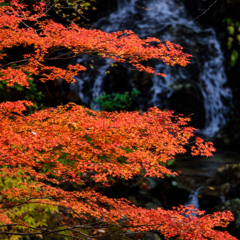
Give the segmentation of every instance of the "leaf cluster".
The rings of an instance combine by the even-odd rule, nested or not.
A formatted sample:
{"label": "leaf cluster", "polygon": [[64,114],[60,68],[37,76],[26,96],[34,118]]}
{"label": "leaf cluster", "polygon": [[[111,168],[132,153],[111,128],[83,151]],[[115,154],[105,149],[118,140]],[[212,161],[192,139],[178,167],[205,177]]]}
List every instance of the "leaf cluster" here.
{"label": "leaf cluster", "polygon": [[105,111],[109,111],[122,110],[126,109],[126,108],[131,106],[136,97],[141,92],[134,88],[130,94],[128,91],[123,94],[117,93],[107,94],[104,92],[102,96],[97,97],[95,100],[95,105],[99,105],[101,110]]}
{"label": "leaf cluster", "polygon": [[[7,226],[7,225],[0,227],[0,232],[6,232],[4,231],[15,232],[27,232],[30,230],[29,227],[36,228],[41,228],[49,226],[50,219],[54,212],[58,212],[58,208],[55,206],[33,203],[26,201],[22,202],[18,200],[20,199],[9,198],[9,196],[5,196],[1,195],[0,198],[0,202],[2,206],[3,212],[12,222],[24,223],[26,224],[19,225]],[[29,184],[35,182],[29,177],[22,179],[20,171],[18,175],[10,177],[5,176],[4,172],[1,171],[0,175],[5,177],[0,177],[0,191],[3,192],[9,189],[14,188],[18,190],[26,187],[22,186],[23,182]],[[0,234],[0,239],[5,240],[12,240],[17,239],[15,240],[21,239],[21,236]]]}
{"label": "leaf cluster", "polygon": [[[26,5],[18,5],[18,0],[11,0],[12,5],[0,7],[0,37],[5,41],[1,41],[0,48],[1,52],[0,57],[3,61],[0,65],[0,81],[6,81],[10,87],[17,83],[22,86],[28,86],[28,75],[37,75],[41,81],[53,80],[61,78],[69,82],[75,82],[73,76],[77,75],[79,71],[86,70],[86,67],[79,64],[73,65],[69,64],[66,69],[54,66],[47,65],[48,61],[73,58],[85,54],[90,54],[96,56],[100,56],[103,58],[109,58],[115,62],[123,63],[128,62],[136,69],[154,74],[155,70],[149,66],[144,66],[143,62],[152,59],[158,59],[172,66],[178,64],[185,67],[189,60],[190,54],[183,53],[182,47],[169,41],[163,43],[159,40],[155,38],[149,38],[142,40],[130,30],[108,33],[98,30],[89,30],[81,28],[74,24],[70,25],[68,28],[51,20],[43,20],[47,13],[46,10],[47,5],[41,2],[33,6],[33,10],[29,11]],[[23,55],[21,60],[12,62],[5,63],[8,59],[7,50],[17,46],[22,46],[30,51]],[[165,76],[163,73],[155,73],[158,75]],[[12,64],[17,64],[17,67],[12,67]],[[155,42],[155,47],[150,43]],[[6,18],[11,20],[5,22]],[[14,7],[16,4],[19,8]],[[32,21],[32,24],[27,23]]]}
{"label": "leaf cluster", "polygon": [[5,81],[1,81],[0,84],[0,91],[5,92],[11,92],[13,88],[14,89],[18,91],[23,93],[25,97],[25,99],[29,100],[33,102],[33,108],[36,109],[40,109],[44,107],[44,106],[41,102],[41,100],[46,96],[37,88],[37,84],[32,80],[34,79],[28,79],[29,84],[28,87],[22,86],[16,83],[10,88],[7,86],[7,82]]}
{"label": "leaf cluster", "polygon": [[227,34],[227,48],[230,54],[230,65],[231,67],[235,67],[239,59],[240,49],[240,22],[230,18],[226,18],[222,21],[225,28],[226,28]]}
{"label": "leaf cluster", "polygon": [[80,0],[56,0],[48,1],[44,0],[44,1],[47,5],[47,11],[53,11],[62,18],[69,24],[70,23],[78,23],[84,19],[85,19],[89,20],[85,17],[85,13],[90,10],[96,10],[96,6],[95,8],[93,4],[97,0],[90,0],[86,1]]}
{"label": "leaf cluster", "polygon": [[[172,210],[156,209],[145,209],[133,205],[129,200],[108,198],[97,191],[98,184],[104,187],[112,185],[112,179],[129,179],[140,174],[151,177],[163,177],[167,175],[177,175],[166,167],[177,154],[184,154],[195,129],[188,126],[189,118],[174,115],[173,111],[161,111],[156,107],[149,109],[146,113],[132,112],[112,112],[102,111],[98,112],[72,104],[37,111],[29,115],[23,115],[27,108],[34,105],[30,100],[0,103],[0,178],[2,182],[0,206],[0,236],[43,236],[56,235],[67,238],[84,239],[93,239],[100,229],[102,236],[96,236],[104,239],[111,234],[128,237],[127,229],[136,232],[158,231],[167,238],[176,237],[183,239],[236,239],[228,233],[216,231],[214,227],[225,227],[233,218],[232,212],[227,211],[206,215],[203,211],[183,206]],[[130,30],[108,33],[98,30],[88,30],[73,24],[67,27],[46,18],[50,6],[39,0],[30,7],[18,0],[10,0],[8,5],[0,5],[0,81],[6,82],[6,86],[30,87],[29,76],[36,77],[43,82],[60,78],[72,83],[78,72],[87,68],[79,64],[73,65],[69,64],[66,69],[48,64],[51,60],[68,59],[86,54],[108,58],[114,62],[129,63],[137,70],[165,76],[142,63],[154,58],[172,66],[176,65],[187,66],[190,55],[183,52],[182,47],[167,40],[163,43],[155,38],[141,39]],[[214,149],[212,143],[205,142],[200,138],[196,138],[196,144],[191,147],[192,155],[211,156]],[[61,213],[61,222],[46,228],[44,222],[39,222],[39,217],[46,220],[58,208]],[[19,59],[14,61],[8,56],[9,50],[20,46],[26,50]],[[78,187],[68,191],[63,187],[65,182]],[[197,217],[192,217],[191,212],[195,210]],[[104,229],[114,229],[109,233]],[[68,5],[75,1],[66,1]],[[42,213],[43,208],[49,214]],[[31,90],[36,91],[33,85]],[[127,94],[124,99],[128,99]]]}
{"label": "leaf cluster", "polygon": [[[83,185],[90,179],[93,185],[98,182],[104,186],[111,185],[111,178],[121,179],[129,179],[143,171],[145,176],[165,177],[163,175],[177,175],[158,162],[166,163],[172,160],[176,154],[182,154],[186,152],[184,146],[193,134],[193,128],[186,125],[190,119],[172,115],[172,111],[163,112],[156,108],[150,109],[147,113],[141,114],[137,112],[98,112],[72,104],[52,109],[42,110],[28,116],[19,115],[24,108],[21,101],[17,103],[5,103],[0,105],[2,119],[0,126],[2,137],[1,141],[2,157],[0,165],[4,166],[4,174],[9,177],[17,175],[16,171],[21,164],[22,178],[32,178],[35,182],[21,183],[22,188],[12,187],[1,192],[3,196],[9,200],[13,199],[21,203],[27,200],[31,203],[45,204],[65,208],[74,219],[95,218],[107,223],[123,226],[127,225],[135,231],[159,231],[167,237],[180,235],[186,239],[191,239],[191,236],[199,237],[206,236],[216,240],[214,226],[225,226],[225,221],[231,220],[233,216],[229,213],[218,213],[217,217],[208,215],[195,219],[184,217],[181,210],[168,211],[160,209],[148,210],[133,206],[125,199],[110,199],[91,189],[86,188],[81,191],[67,192],[59,187],[64,182],[72,182],[78,185]],[[209,155],[214,149],[210,143],[204,143],[199,139],[193,147],[193,154]],[[218,233],[218,239],[235,239],[224,233]],[[206,228],[206,233],[202,233],[202,228]],[[14,112],[19,113],[13,117]]]}

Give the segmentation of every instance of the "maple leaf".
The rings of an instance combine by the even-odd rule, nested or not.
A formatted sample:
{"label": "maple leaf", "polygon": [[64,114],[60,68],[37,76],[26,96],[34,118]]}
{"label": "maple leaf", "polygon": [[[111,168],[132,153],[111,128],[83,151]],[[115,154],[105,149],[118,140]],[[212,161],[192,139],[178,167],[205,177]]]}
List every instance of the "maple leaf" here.
{"label": "maple leaf", "polygon": [[[1,190],[0,219],[0,235],[29,235],[60,234],[71,231],[78,236],[95,237],[82,231],[96,224],[110,229],[114,226],[125,230],[129,228],[135,231],[158,231],[167,238],[178,236],[182,239],[237,239],[226,232],[219,232],[213,229],[218,226],[225,227],[233,218],[233,214],[227,211],[206,215],[194,208],[199,217],[187,217],[183,215],[189,212],[189,207],[180,207],[172,210],[154,209],[145,209],[132,205],[129,200],[108,198],[97,192],[98,186],[109,186],[116,179],[129,179],[142,173],[146,176],[159,177],[178,174],[166,168],[166,163],[177,155],[186,153],[185,146],[193,135],[194,128],[187,126],[189,119],[182,116],[175,116],[172,111],[162,111],[155,107],[142,114],[138,112],[98,112],[73,104],[38,111],[26,116],[24,112],[32,103],[28,101],[0,103],[0,178],[21,179],[21,184]],[[142,61],[157,59],[172,66],[177,65],[186,66],[189,62],[190,55],[183,52],[181,47],[169,41],[163,43],[155,38],[141,39],[130,30],[108,33],[99,30],[85,29],[73,24],[67,27],[46,18],[47,5],[40,1],[30,7],[17,0],[10,0],[7,5],[0,5],[0,49],[5,53],[1,53],[0,80],[11,86],[16,83],[22,86],[28,86],[27,77],[33,75],[43,82],[60,78],[72,82],[75,75],[86,69],[81,64],[70,65],[65,69],[47,64],[50,60],[75,57],[85,54],[97,55],[123,63],[128,62],[138,70],[154,74],[154,68],[143,66]],[[20,205],[43,204],[50,206],[59,207],[62,211],[56,224],[47,228],[36,228],[25,220],[22,214],[19,218],[10,219],[8,209],[13,209]],[[192,150],[192,155],[210,156],[214,150],[212,143],[206,143],[198,136]],[[18,46],[33,50],[25,52],[20,60],[12,62],[8,55],[8,50]],[[76,191],[67,191],[62,186],[68,182]],[[17,227],[24,227],[24,231],[17,231]],[[67,52],[61,55],[60,50]],[[11,230],[5,232],[4,227]],[[165,73],[156,73],[163,76]]]}

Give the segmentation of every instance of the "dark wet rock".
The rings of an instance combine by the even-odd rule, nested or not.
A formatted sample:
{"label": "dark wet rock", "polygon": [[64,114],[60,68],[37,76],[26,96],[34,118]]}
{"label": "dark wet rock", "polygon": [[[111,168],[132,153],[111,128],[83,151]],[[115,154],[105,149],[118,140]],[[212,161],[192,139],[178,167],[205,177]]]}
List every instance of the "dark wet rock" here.
{"label": "dark wet rock", "polygon": [[219,207],[222,206],[227,206],[226,202],[228,202],[240,196],[240,164],[226,164],[220,167],[219,167],[214,177],[209,179],[206,181],[206,185],[202,190],[200,193],[200,197],[199,200],[200,204],[200,208],[205,209],[209,211],[213,211],[212,209],[214,209],[214,211],[219,211]]}
{"label": "dark wet rock", "polygon": [[170,98],[168,100],[168,108],[174,110],[176,114],[183,114],[186,116],[192,115],[191,118],[191,124],[195,127],[199,129],[201,129],[205,127],[205,114],[204,99],[202,94],[200,90],[197,86],[190,83],[187,83],[183,84],[174,84],[172,87],[174,91]]}
{"label": "dark wet rock", "polygon": [[238,198],[234,198],[236,199],[232,199],[227,201],[223,203],[219,210],[223,211],[224,210],[229,210],[233,213],[235,218],[235,222],[234,223],[236,228],[240,228],[240,199]]}
{"label": "dark wet rock", "polygon": [[[224,153],[216,153],[212,158],[183,156],[178,158],[177,159],[172,167],[173,170],[179,173],[177,177],[160,180],[165,183],[162,186],[163,190],[162,190],[168,203],[175,202],[170,198],[178,195],[179,204],[185,204],[191,192],[197,190],[199,186],[203,186],[198,190],[198,198],[200,209],[209,211],[215,207],[221,205],[221,203],[233,198],[240,197],[240,170],[239,157],[238,153],[230,152],[226,152]],[[183,198],[183,197],[185,198],[185,203]]]}
{"label": "dark wet rock", "polygon": [[239,232],[240,226],[240,200],[239,198],[236,198],[228,200],[212,209],[211,212],[212,213],[218,211],[222,211],[226,210],[231,211],[234,215],[234,217],[235,221],[231,222],[227,228],[222,229],[222,230],[227,231],[238,239],[240,238],[240,230]]}
{"label": "dark wet rock", "polygon": [[170,177],[168,178],[162,179],[158,179],[158,185],[152,190],[151,191],[151,195],[160,201],[165,209],[170,209],[174,206],[178,206],[179,204],[184,205],[186,202],[190,193],[190,187],[189,190],[186,190],[187,186],[186,188],[181,188],[182,186],[177,182],[175,177]]}
{"label": "dark wet rock", "polygon": [[214,207],[219,205],[220,202],[221,204],[221,199],[217,196],[215,196],[207,195],[202,192],[201,192],[198,197],[199,202],[199,206],[201,210],[205,210],[208,214],[210,211],[210,210],[214,208]]}
{"label": "dark wet rock", "polygon": [[218,190],[219,196],[223,196],[226,199],[240,197],[240,164],[226,164],[220,167],[217,172],[215,176],[209,182],[213,187],[213,185],[218,186]]}
{"label": "dark wet rock", "polygon": [[231,183],[231,185],[233,185],[237,183],[239,181],[240,183],[240,164],[234,163],[236,164],[228,164],[224,165],[219,168],[214,178],[215,183],[216,182],[220,182],[227,181]]}
{"label": "dark wet rock", "polygon": [[148,92],[151,88],[153,84],[152,79],[152,74],[147,73],[145,72],[141,72],[135,71],[133,75],[133,81],[136,88],[141,92]]}
{"label": "dark wet rock", "polygon": [[71,90],[69,91],[64,95],[63,96],[63,100],[64,98],[67,102],[71,102],[80,103],[81,101],[81,100],[79,96],[75,90]]}
{"label": "dark wet rock", "polygon": [[121,94],[127,91],[131,91],[132,88],[127,74],[127,70],[120,66],[113,66],[115,67],[110,67],[107,69],[108,75],[107,73],[103,80],[103,91],[107,93],[107,94],[116,93],[121,93]]}
{"label": "dark wet rock", "polygon": [[218,197],[225,196],[229,193],[231,188],[230,183],[226,182],[228,183],[220,184],[222,185],[213,186],[209,185],[203,188],[202,194],[206,196],[211,196],[216,197],[220,198]]}
{"label": "dark wet rock", "polygon": [[239,150],[240,142],[240,118],[234,118],[230,120],[222,127],[220,129],[210,140],[210,141],[214,142],[215,146],[219,148],[227,148],[233,150]]}
{"label": "dark wet rock", "polygon": [[230,186],[229,182],[218,186],[214,186],[208,185],[202,188],[199,194],[199,204],[200,208],[205,210],[209,211],[220,204],[225,201],[227,195],[229,195],[230,190]]}
{"label": "dark wet rock", "polygon": [[145,235],[143,239],[144,240],[162,240],[162,239],[158,234],[154,233],[149,233],[145,234]]}
{"label": "dark wet rock", "polygon": [[153,201],[146,203],[144,207],[147,209],[152,209],[163,208],[163,205],[160,203],[161,202],[156,199],[152,199]]}
{"label": "dark wet rock", "polygon": [[172,180],[171,185],[180,189],[185,190],[189,192],[190,192],[198,187],[199,185],[194,178],[190,177],[180,174],[181,175],[179,175]]}
{"label": "dark wet rock", "polygon": [[213,178],[218,170],[218,168],[226,164],[238,163],[239,159],[239,154],[234,152],[217,152],[216,154],[215,152],[213,157],[202,157],[182,156],[178,156],[175,161],[173,166],[171,168],[175,171],[180,173],[179,176],[183,175],[194,179],[198,182],[202,180],[203,182],[207,179]]}

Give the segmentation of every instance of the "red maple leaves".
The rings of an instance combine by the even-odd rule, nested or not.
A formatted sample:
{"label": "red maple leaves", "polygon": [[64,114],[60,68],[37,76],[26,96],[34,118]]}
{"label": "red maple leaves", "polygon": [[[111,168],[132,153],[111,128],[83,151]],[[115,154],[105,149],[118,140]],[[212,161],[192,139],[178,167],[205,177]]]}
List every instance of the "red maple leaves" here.
{"label": "red maple leaves", "polygon": [[[24,105],[30,106],[32,102],[24,101],[0,103],[0,155],[1,177],[12,177],[32,180],[23,182],[17,187],[12,187],[1,191],[0,213],[0,227],[6,225],[13,226],[17,225],[31,228],[22,218],[11,220],[6,211],[14,206],[35,203],[63,207],[73,219],[94,218],[102,222],[109,223],[136,231],[159,231],[166,237],[179,236],[183,239],[236,239],[227,233],[213,230],[215,226],[225,226],[228,222],[233,220],[233,215],[228,211],[203,216],[203,212],[196,210],[200,217],[185,217],[188,208],[184,207],[169,211],[158,208],[149,210],[134,206],[125,199],[112,199],[102,195],[91,188],[85,186],[88,181],[106,186],[111,184],[112,179],[129,179],[136,175],[142,173],[146,176],[163,177],[167,174],[176,175],[162,164],[174,158],[176,154],[182,154],[186,152],[184,147],[195,130],[187,125],[189,119],[181,116],[175,116],[172,111],[161,111],[157,108],[151,108],[148,112],[141,114],[137,112],[98,112],[72,104],[39,111],[27,116],[22,113],[26,110]],[[15,83],[27,87],[29,76],[33,75],[38,76],[41,81],[52,80],[62,78],[70,82],[74,81],[73,76],[86,68],[81,65],[69,65],[67,69],[46,65],[47,60],[76,57],[83,54],[90,54],[99,56],[123,63],[128,62],[138,70],[155,74],[155,70],[148,66],[144,66],[141,62],[153,59],[158,59],[173,66],[177,64],[184,66],[188,63],[190,55],[183,53],[181,47],[168,41],[164,44],[155,38],[141,39],[131,31],[107,33],[99,30],[89,30],[72,25],[67,28],[62,25],[51,20],[46,20],[46,5],[40,1],[30,8],[17,0],[11,0],[9,4],[0,6],[0,56],[2,60],[0,66],[0,80],[5,81],[10,87]],[[192,154],[210,156],[214,150],[211,143],[203,143],[202,139],[196,138],[196,146],[192,147]],[[25,48],[26,52],[19,61],[8,61],[7,56],[8,50],[20,45]],[[71,182],[77,185],[82,191],[65,191],[60,187],[63,182]],[[37,234],[43,234],[46,229],[35,229]],[[56,57],[55,53],[63,50],[68,52]],[[163,76],[163,73],[156,73]]]}
{"label": "red maple leaves", "polygon": [[[20,174],[22,178],[31,177],[36,182],[28,183],[22,183],[22,188],[12,188],[2,191],[1,195],[8,200],[15,199],[21,202],[51,204],[71,209],[78,218],[86,214],[93,217],[101,218],[105,221],[117,223],[125,216],[128,220],[127,224],[133,229],[139,231],[146,231],[155,230],[159,231],[167,237],[179,235],[185,239],[205,239],[209,237],[213,239],[235,239],[228,234],[214,231],[212,227],[221,225],[233,219],[231,212],[218,213],[198,218],[190,218],[183,216],[181,208],[173,211],[168,211],[160,209],[148,210],[133,206],[126,200],[110,199],[90,189],[86,189],[79,192],[67,192],[57,187],[62,182],[69,181],[81,185],[85,185],[85,173],[94,172],[89,178],[104,185],[109,185],[112,177],[128,179],[144,171],[146,176],[162,177],[166,174],[176,174],[160,164],[174,158],[175,155],[185,153],[184,146],[193,134],[193,128],[186,125],[189,120],[182,117],[174,116],[172,112],[163,112],[156,108],[149,109],[144,115],[137,112],[97,112],[72,104],[52,109],[43,110],[28,116],[19,115],[24,102],[17,103],[4,103],[0,104],[1,114],[1,121],[0,125],[1,133],[0,149],[1,159],[0,164],[6,176],[16,176]],[[196,150],[200,146],[200,152],[204,147],[197,142]],[[15,112],[19,114],[11,118]],[[54,185],[45,184],[46,181]]]}
{"label": "red maple leaves", "polygon": [[[8,6],[2,6],[0,12],[0,38],[1,42],[0,46],[0,50],[9,49],[16,46],[23,46],[27,48],[33,48],[31,52],[23,56],[23,59],[17,62],[18,68],[9,67],[10,63],[6,65],[2,64],[2,68],[0,71],[1,76],[0,80],[6,80],[10,86],[16,82],[21,85],[28,85],[26,74],[44,76],[40,79],[43,81],[61,78],[71,82],[75,80],[72,77],[76,75],[78,71],[86,70],[84,66],[77,65],[73,67],[70,65],[67,70],[56,67],[45,66],[44,62],[52,59],[76,57],[87,53],[100,56],[103,58],[108,58],[118,62],[123,62],[127,61],[140,71],[144,71],[155,74],[155,70],[149,66],[145,66],[140,62],[152,59],[158,59],[173,66],[177,64],[182,66],[186,66],[191,56],[182,52],[182,47],[168,41],[164,45],[159,39],[153,38],[141,39],[130,30],[108,33],[98,30],[88,30],[73,24],[67,28],[62,25],[51,20],[40,21],[45,15],[44,13],[45,5],[38,3],[38,13],[27,11],[27,7],[15,0]],[[53,53],[68,49],[68,53],[63,56],[53,57]],[[25,21],[35,22],[31,28]],[[0,56],[3,58],[7,55],[3,52]],[[156,74],[165,76],[162,72]]]}

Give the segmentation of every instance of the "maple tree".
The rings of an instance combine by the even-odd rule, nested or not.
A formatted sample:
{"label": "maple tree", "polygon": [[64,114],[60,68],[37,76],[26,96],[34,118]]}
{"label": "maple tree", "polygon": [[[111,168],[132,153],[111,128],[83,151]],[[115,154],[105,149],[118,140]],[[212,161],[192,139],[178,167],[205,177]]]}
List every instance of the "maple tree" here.
{"label": "maple tree", "polygon": [[[73,104],[37,111],[29,115],[26,114],[27,106],[32,106],[31,101],[4,102],[0,104],[0,130],[1,134],[0,145],[0,180],[7,183],[8,178],[15,183],[1,189],[0,204],[0,236],[9,237],[58,235],[70,239],[87,239],[93,237],[92,229],[106,229],[99,232],[103,238],[113,233],[128,237],[127,229],[136,232],[158,231],[166,238],[178,236],[182,239],[237,239],[228,233],[215,230],[214,227],[224,227],[234,220],[231,212],[227,211],[206,215],[204,211],[183,206],[170,210],[166,210],[159,208],[150,210],[135,206],[129,200],[108,198],[97,191],[100,186],[108,187],[119,179],[129,179],[137,175],[160,177],[178,174],[166,168],[166,163],[174,158],[176,154],[183,154],[187,151],[184,147],[192,136],[195,129],[187,125],[190,119],[180,115],[175,116],[172,111],[161,111],[155,107],[142,114],[138,112],[98,112]],[[99,30],[88,30],[73,24],[66,27],[47,18],[46,4],[40,1],[28,6],[17,0],[2,2],[0,9],[0,55],[1,59],[0,80],[11,86],[17,83],[22,86],[29,86],[29,76],[33,76],[44,82],[61,78],[73,83],[75,74],[87,69],[80,64],[68,65],[67,69],[47,65],[47,60],[76,57],[85,54],[89,54],[111,59],[121,63],[127,62],[140,71],[155,73],[153,68],[144,65],[143,61],[158,59],[173,66],[177,64],[184,66],[188,65],[190,55],[183,52],[180,46],[168,41],[164,43],[155,38],[141,39],[131,31],[107,33]],[[41,212],[44,207],[60,220],[46,226],[29,219],[32,211]],[[195,144],[192,148],[192,155],[211,156],[214,149],[212,144],[197,138]],[[26,51],[20,60],[12,60],[8,58],[8,50],[21,45]],[[64,183],[72,183],[72,191],[64,189]],[[197,216],[192,216],[192,211],[196,212]],[[156,73],[163,77],[165,73]],[[29,208],[20,208],[25,205]]]}

